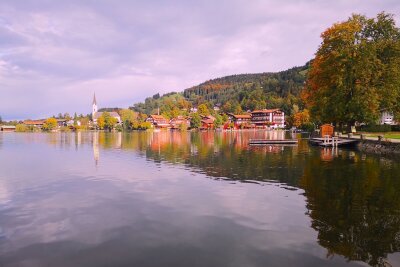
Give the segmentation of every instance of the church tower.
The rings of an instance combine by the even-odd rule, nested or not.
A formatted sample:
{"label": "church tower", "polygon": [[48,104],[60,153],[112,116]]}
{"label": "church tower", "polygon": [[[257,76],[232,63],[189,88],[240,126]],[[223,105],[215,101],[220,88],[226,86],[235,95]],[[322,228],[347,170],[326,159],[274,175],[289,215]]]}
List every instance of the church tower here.
{"label": "church tower", "polygon": [[96,97],[94,92],[94,94],[92,106],[92,115],[93,115],[98,112]]}

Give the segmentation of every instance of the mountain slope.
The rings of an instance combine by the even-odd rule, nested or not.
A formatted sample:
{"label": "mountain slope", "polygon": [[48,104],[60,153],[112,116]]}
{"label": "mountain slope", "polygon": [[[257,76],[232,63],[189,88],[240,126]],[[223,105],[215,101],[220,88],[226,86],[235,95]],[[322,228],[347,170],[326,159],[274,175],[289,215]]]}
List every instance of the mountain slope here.
{"label": "mountain slope", "polygon": [[161,96],[157,94],[152,97],[147,97],[144,103],[137,103],[131,108],[139,112],[150,114],[155,112],[159,107],[161,111],[169,112],[176,106],[179,110],[188,106],[197,106],[203,103],[207,104],[210,108],[213,106],[220,106],[222,110],[228,112],[241,113],[244,111],[265,108],[281,108],[289,115],[292,111],[294,105],[301,105],[299,98],[300,92],[304,84],[309,66],[309,62],[303,66],[295,67],[284,71],[273,73],[243,74],[228,76],[210,80],[195,86],[186,89],[181,93],[168,93]]}

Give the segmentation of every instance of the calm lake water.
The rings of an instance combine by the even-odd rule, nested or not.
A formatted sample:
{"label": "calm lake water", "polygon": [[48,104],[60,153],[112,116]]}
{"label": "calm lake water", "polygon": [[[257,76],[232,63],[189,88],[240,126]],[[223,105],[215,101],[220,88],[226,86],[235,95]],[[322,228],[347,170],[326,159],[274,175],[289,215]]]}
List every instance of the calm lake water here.
{"label": "calm lake water", "polygon": [[265,146],[249,147],[249,138],[283,138],[284,132],[243,132],[201,133],[157,132],[113,133],[58,133],[52,134],[30,133],[0,133],[0,266],[140,266],[183,266],[370,266],[400,266],[400,162],[398,158],[378,156],[345,149],[333,150],[309,147],[306,140],[301,140],[298,146]]}

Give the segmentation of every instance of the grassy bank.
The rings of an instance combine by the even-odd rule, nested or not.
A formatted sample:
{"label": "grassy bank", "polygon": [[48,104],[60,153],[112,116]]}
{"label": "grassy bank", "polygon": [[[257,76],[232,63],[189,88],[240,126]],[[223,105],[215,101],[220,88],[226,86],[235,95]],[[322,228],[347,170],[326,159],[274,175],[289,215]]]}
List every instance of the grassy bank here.
{"label": "grassy bank", "polygon": [[395,139],[400,139],[400,132],[389,132],[387,133],[366,133],[367,136],[373,137],[384,136],[384,138]]}

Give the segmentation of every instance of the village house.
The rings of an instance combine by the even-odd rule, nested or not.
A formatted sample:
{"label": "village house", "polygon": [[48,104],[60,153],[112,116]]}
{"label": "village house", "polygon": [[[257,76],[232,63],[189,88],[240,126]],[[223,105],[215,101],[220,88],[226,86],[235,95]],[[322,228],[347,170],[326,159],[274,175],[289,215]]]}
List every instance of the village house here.
{"label": "village house", "polygon": [[201,123],[201,127],[199,128],[205,130],[212,129],[214,128],[214,125],[215,117],[211,116],[213,115],[208,115],[206,116],[202,116]]}
{"label": "village house", "polygon": [[164,116],[160,115],[150,115],[146,120],[146,121],[151,123],[154,129],[155,128],[168,128],[170,127],[170,123],[168,121]]}
{"label": "village house", "polygon": [[41,120],[25,120],[23,123],[24,125],[38,128],[42,128],[44,123],[45,123],[45,120],[43,119],[39,119]]}
{"label": "village house", "polygon": [[[72,118],[70,121],[69,119],[66,123],[67,126],[75,126],[75,122]],[[76,122],[76,126],[81,126],[81,123],[78,119]]]}
{"label": "village house", "polygon": [[382,111],[381,116],[379,122],[379,124],[384,125],[384,124],[391,125],[395,125],[396,123],[394,119],[394,117],[393,113],[386,111]]}
{"label": "village house", "polygon": [[257,128],[264,128],[268,127],[275,128],[284,128],[285,126],[285,121],[284,112],[283,112],[279,109],[264,109],[260,110],[256,110],[252,112],[251,113],[251,121],[253,125]]}
{"label": "village house", "polygon": [[57,126],[60,127],[67,126],[67,120],[65,119],[57,119]]}
{"label": "village house", "polygon": [[15,126],[11,125],[4,125],[0,126],[0,131],[5,132],[14,132],[16,128]]}
{"label": "village house", "polygon": [[186,127],[187,129],[190,125],[190,120],[186,117],[182,116],[178,116],[178,117],[171,119],[170,122],[171,129],[180,129],[182,126],[182,124],[186,125]]}
{"label": "village house", "polygon": [[235,129],[248,128],[252,128],[252,126],[251,122],[252,116],[249,114],[244,114],[240,115],[229,113],[228,112],[229,121],[232,122]]}
{"label": "village house", "polygon": [[[103,112],[98,112],[98,110],[96,98],[95,94],[94,94],[92,106],[92,119],[94,124],[97,125],[97,120],[102,116]],[[108,112],[110,116],[116,119],[118,124],[122,123],[121,122],[121,118],[120,115],[116,112]]]}

